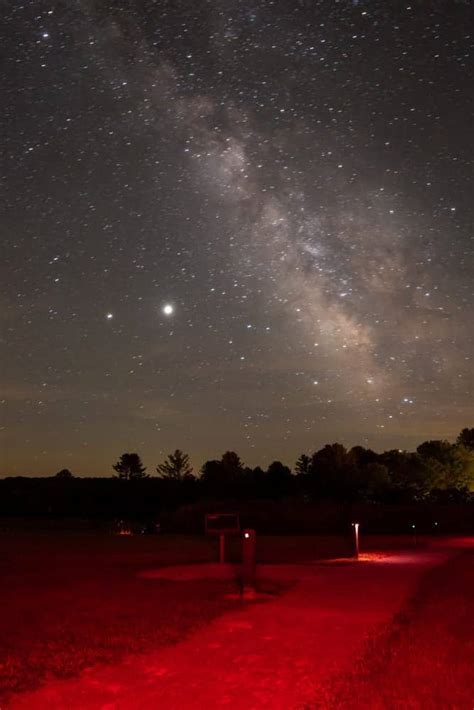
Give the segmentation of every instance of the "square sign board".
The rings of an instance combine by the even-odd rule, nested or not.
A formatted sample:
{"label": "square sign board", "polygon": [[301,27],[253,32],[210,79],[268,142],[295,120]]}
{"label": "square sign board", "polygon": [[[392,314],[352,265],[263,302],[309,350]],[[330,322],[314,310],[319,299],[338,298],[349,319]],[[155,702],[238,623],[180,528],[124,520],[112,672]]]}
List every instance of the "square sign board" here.
{"label": "square sign board", "polygon": [[206,514],[205,519],[205,530],[206,534],[215,535],[225,535],[238,534],[240,531],[240,525],[239,514],[233,513],[215,513],[211,514]]}

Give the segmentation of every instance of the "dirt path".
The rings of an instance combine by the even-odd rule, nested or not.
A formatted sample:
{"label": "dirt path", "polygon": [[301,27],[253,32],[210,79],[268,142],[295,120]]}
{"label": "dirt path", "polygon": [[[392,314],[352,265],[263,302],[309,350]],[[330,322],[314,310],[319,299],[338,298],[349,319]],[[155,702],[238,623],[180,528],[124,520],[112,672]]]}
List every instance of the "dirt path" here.
{"label": "dirt path", "polygon": [[335,671],[344,671],[361,651],[365,640],[390,619],[416,587],[422,574],[433,565],[440,564],[457,551],[459,542],[434,543],[426,548],[391,554],[385,557],[373,556],[356,564],[267,567],[262,574],[270,579],[299,581],[285,593],[268,601],[244,604],[242,610],[220,617],[206,629],[173,646],[143,657],[135,656],[116,666],[95,668],[70,681],[51,682],[34,692],[17,696],[7,707],[11,710],[141,710],[156,708],[160,710],[190,710],[219,708],[288,710],[302,708],[314,698],[315,688]]}

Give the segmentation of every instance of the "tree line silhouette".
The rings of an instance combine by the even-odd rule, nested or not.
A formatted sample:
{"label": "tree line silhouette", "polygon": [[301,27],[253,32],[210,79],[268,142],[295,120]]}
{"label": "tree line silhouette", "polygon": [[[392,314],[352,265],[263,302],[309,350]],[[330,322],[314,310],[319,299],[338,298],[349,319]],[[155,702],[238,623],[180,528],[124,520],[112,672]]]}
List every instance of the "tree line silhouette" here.
{"label": "tree line silhouette", "polygon": [[[461,431],[454,444],[443,440],[425,441],[413,452],[394,450],[377,453],[360,445],[349,449],[338,443],[327,445],[313,453],[300,455],[292,470],[280,461],[273,461],[266,470],[245,466],[236,452],[227,451],[220,458],[206,461],[198,472],[194,472],[188,455],[178,449],[157,466],[150,476],[138,453],[123,453],[113,467],[113,476],[88,478],[75,476],[67,468],[48,478],[8,477],[0,480],[0,517],[23,517],[68,518],[103,521],[121,518],[140,520],[169,520],[161,529],[194,532],[202,530],[203,513],[212,510],[237,510],[248,513],[247,524],[271,531],[313,531],[347,528],[347,519],[357,507],[364,510],[365,519],[377,517],[378,530],[398,529],[399,521],[412,515],[412,510],[448,508],[449,528],[453,529],[472,529],[474,496],[474,428]],[[402,517],[394,509],[406,507]],[[391,516],[398,521],[391,525]]]}
{"label": "tree line silhouette", "polygon": [[[463,428],[453,445],[444,439],[427,441],[418,446],[416,452],[389,450],[380,454],[359,445],[348,450],[340,443],[328,444],[311,455],[303,454],[296,461],[293,472],[280,461],[273,461],[265,471],[259,467],[251,468],[244,466],[238,454],[232,451],[225,452],[219,460],[209,460],[204,463],[197,476],[193,471],[188,455],[177,449],[156,467],[156,475],[164,481],[193,490],[203,497],[218,499],[262,497],[279,498],[300,494],[313,498],[369,501],[439,499],[468,500],[474,490],[474,429]],[[123,480],[136,481],[150,477],[138,453],[123,453],[113,467],[116,477]],[[56,478],[73,478],[69,470],[61,470]]]}
{"label": "tree line silhouette", "polygon": [[75,530],[82,525],[117,530],[118,521],[134,521],[134,530],[156,531],[158,522],[162,532],[203,533],[204,514],[210,512],[240,511],[242,524],[267,533],[339,533],[350,530],[350,520],[361,519],[367,532],[408,532],[416,519],[418,531],[474,532],[474,429],[463,429],[453,444],[443,440],[425,441],[413,452],[394,450],[377,453],[360,445],[349,449],[340,444],[329,444],[311,454],[301,454],[292,469],[275,460],[265,469],[245,466],[236,452],[226,451],[220,458],[206,461],[196,473],[187,454],[178,449],[161,462],[150,476],[138,453],[123,453],[112,467],[113,474],[106,477],[78,477],[66,468],[46,478],[10,477],[0,479],[0,525],[26,524],[27,518],[34,525],[70,526]]}

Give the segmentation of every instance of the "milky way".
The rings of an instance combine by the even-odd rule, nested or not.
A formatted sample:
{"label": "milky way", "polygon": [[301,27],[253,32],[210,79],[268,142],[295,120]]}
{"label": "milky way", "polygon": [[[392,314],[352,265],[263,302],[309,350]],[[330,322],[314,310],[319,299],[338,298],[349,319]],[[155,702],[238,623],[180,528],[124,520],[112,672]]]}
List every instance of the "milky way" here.
{"label": "milky way", "polygon": [[1,306],[4,405],[1,472],[46,475],[66,466],[78,474],[110,475],[111,465],[123,451],[139,451],[150,470],[177,446],[189,453],[195,466],[232,448],[249,464],[265,464],[277,457],[291,465],[298,455],[335,440],[377,448],[412,448],[427,438],[454,438],[463,426],[472,426],[473,237],[472,232],[472,9],[465,2],[281,1],[135,2],[10,3],[1,33],[3,118],[2,240],[4,248]]}

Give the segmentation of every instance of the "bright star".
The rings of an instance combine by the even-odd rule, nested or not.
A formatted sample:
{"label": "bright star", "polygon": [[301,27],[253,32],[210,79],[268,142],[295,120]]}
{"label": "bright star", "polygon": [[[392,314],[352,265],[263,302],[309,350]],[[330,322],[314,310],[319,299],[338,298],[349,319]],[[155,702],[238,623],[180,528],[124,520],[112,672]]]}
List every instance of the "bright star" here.
{"label": "bright star", "polygon": [[107,319],[109,320],[113,319],[113,314],[111,313],[107,313],[106,316]]}
{"label": "bright star", "polygon": [[173,314],[174,312],[174,307],[170,304],[166,304],[162,307],[162,311],[165,315],[169,316]]}

